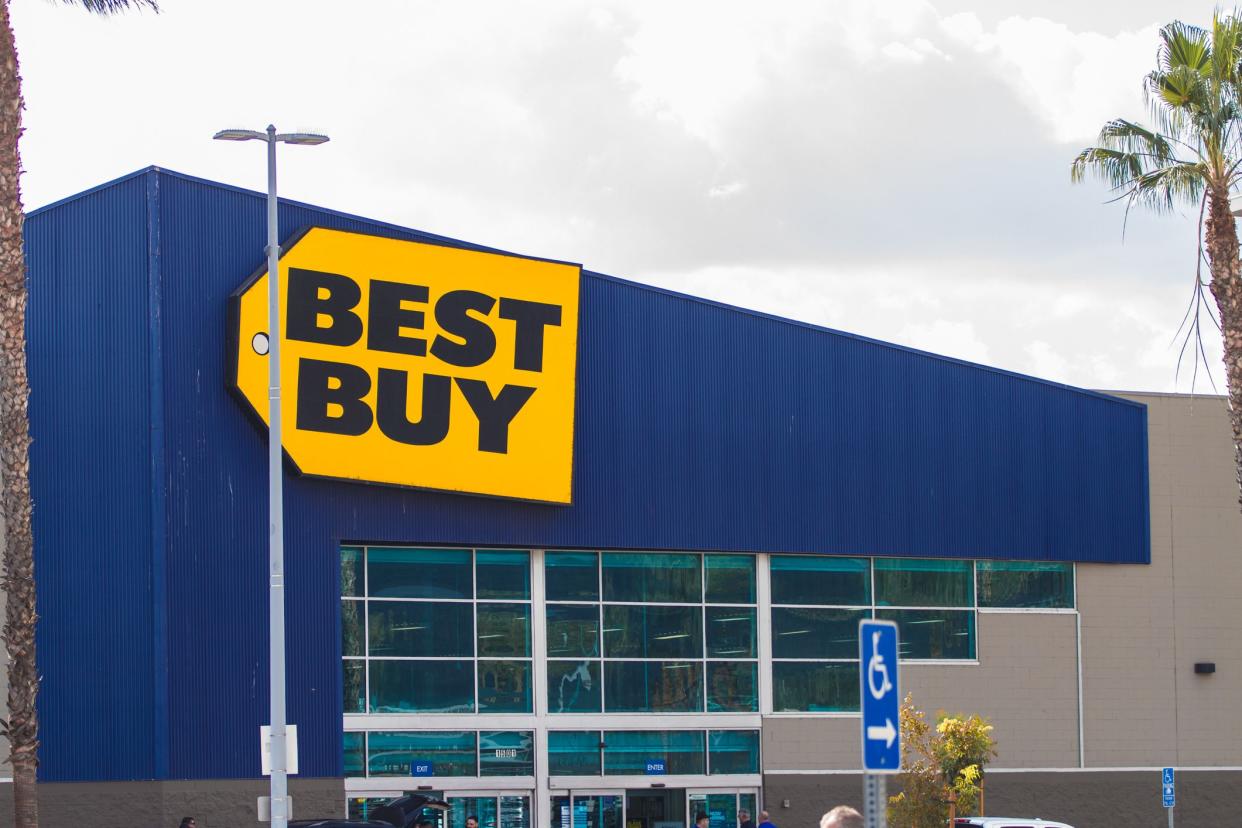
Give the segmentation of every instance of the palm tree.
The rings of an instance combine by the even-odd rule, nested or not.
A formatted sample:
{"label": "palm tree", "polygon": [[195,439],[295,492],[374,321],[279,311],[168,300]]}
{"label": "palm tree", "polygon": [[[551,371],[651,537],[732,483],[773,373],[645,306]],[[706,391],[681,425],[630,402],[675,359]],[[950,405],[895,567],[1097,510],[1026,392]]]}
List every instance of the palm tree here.
{"label": "palm tree", "polygon": [[1242,23],[1237,14],[1215,14],[1210,31],[1176,21],[1161,28],[1156,68],[1143,81],[1155,128],[1120,119],[1107,122],[1099,133],[1098,146],[1083,149],[1071,165],[1071,179],[1077,183],[1090,173],[1111,185],[1128,207],[1138,204],[1163,213],[1185,204],[1199,210],[1199,265],[1206,255],[1211,281],[1204,283],[1197,263],[1192,301],[1183,325],[1187,331],[1182,353],[1189,342],[1196,362],[1204,354],[1199,324],[1201,308],[1213,319],[1202,288],[1208,287],[1214,297],[1224,344],[1224,357],[1239,486],[1239,500],[1242,504],[1242,290],[1237,229],[1230,207],[1230,192],[1242,173],[1242,101]]}
{"label": "palm tree", "polygon": [[[23,250],[23,217],[19,178],[21,170],[19,147],[23,101],[9,0],[0,0],[0,487],[0,512],[4,526],[3,568],[1,581],[6,597],[3,637],[8,656],[8,718],[2,729],[10,744],[16,828],[38,828],[36,781],[38,734],[36,703],[39,682],[35,654],[36,613],[28,458],[30,441],[27,411],[28,388],[25,347],[26,284]],[[158,11],[156,0],[64,0],[105,15],[132,6],[144,6]]]}

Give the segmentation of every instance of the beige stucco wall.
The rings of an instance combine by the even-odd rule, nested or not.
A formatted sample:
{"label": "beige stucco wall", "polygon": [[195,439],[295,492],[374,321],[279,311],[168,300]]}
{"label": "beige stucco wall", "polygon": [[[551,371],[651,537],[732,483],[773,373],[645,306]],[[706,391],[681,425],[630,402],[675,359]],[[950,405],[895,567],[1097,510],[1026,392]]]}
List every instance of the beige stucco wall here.
{"label": "beige stucco wall", "polygon": [[[1152,530],[1152,565],[1078,565],[1078,610],[1081,621],[1085,766],[1095,768],[1242,766],[1242,529],[1227,408],[1221,397],[1124,393],[1148,405]],[[1073,768],[1079,766],[1077,634],[1075,614],[981,612],[978,618],[978,665],[903,665],[902,681],[924,711],[976,712],[993,720],[1000,751],[995,768]],[[824,718],[773,716],[763,722],[764,764],[768,771],[858,768],[859,726],[857,717]],[[1216,661],[1217,673],[1207,677],[1193,674],[1195,661]]]}

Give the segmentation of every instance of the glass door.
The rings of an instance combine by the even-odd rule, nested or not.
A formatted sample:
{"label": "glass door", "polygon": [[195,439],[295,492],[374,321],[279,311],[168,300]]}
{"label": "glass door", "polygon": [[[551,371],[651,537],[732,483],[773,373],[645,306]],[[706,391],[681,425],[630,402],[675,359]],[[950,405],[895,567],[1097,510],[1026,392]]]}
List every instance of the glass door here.
{"label": "glass door", "polygon": [[554,793],[551,799],[552,812],[550,822],[551,828],[625,828],[625,798],[624,791],[574,791]]}
{"label": "glass door", "polygon": [[450,792],[443,797],[450,807],[445,816],[444,828],[467,828],[467,822],[471,817],[477,822],[478,828],[531,828],[531,798],[528,792],[515,791],[509,792]]}
{"label": "glass door", "polygon": [[757,824],[757,792],[753,789],[689,789],[687,793],[687,821],[692,824],[700,814],[706,814],[709,819],[709,828],[739,828],[739,813],[745,810],[752,825]]}

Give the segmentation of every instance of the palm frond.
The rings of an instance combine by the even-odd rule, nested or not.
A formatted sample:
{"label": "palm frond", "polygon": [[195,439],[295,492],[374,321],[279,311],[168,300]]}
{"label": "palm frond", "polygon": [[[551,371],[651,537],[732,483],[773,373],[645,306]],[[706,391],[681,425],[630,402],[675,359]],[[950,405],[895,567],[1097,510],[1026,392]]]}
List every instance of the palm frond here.
{"label": "palm frond", "polygon": [[1160,29],[1161,46],[1158,53],[1158,62],[1167,73],[1179,68],[1188,68],[1198,73],[1205,73],[1211,62],[1211,39],[1205,29],[1178,21],[1173,21]]}
{"label": "palm frond", "polygon": [[157,0],[61,0],[67,5],[79,6],[93,13],[104,15],[112,14],[132,8],[147,8],[158,13],[159,9]]}

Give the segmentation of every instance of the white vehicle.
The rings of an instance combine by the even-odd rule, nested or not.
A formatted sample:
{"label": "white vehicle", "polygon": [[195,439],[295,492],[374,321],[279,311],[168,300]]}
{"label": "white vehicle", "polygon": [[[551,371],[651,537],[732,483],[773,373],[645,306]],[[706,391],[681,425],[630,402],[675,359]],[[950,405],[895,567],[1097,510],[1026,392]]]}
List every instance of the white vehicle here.
{"label": "white vehicle", "polygon": [[1073,828],[1065,823],[1045,820],[1038,818],[982,817],[967,817],[954,819],[954,825],[972,828]]}

